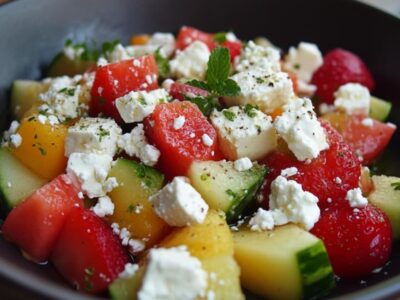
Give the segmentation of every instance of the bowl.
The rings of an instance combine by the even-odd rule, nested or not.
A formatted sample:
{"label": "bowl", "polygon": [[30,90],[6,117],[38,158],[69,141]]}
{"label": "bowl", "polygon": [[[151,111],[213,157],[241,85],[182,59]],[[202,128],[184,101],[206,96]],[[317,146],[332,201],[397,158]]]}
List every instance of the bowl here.
{"label": "bowl", "polygon": [[[19,0],[10,2],[0,7],[0,126],[3,131],[9,121],[8,106],[9,89],[14,79],[38,79],[43,75],[43,69],[61,48],[66,39],[103,41],[119,39],[126,44],[131,34],[158,31],[175,32],[183,25],[189,25],[211,32],[233,30],[240,38],[247,39],[263,35],[284,49],[301,41],[316,42],[323,52],[338,47],[348,49],[358,54],[367,63],[375,77],[377,86],[374,94],[395,103],[389,120],[400,125],[400,113],[396,101],[400,101],[400,58],[400,19],[355,1],[337,0],[304,0],[300,1],[292,0],[206,0],[198,1],[176,0],[163,1],[155,0],[122,0],[118,1],[94,0],[35,0]],[[73,291],[49,265],[39,266],[24,259],[17,248],[0,238],[0,289],[3,299],[96,299]],[[380,272],[357,282],[339,282],[337,288],[327,297],[349,299],[384,299],[400,294],[400,256],[399,247],[395,245],[390,263]],[[400,159],[397,152],[400,136],[397,132],[385,154],[384,173],[392,175],[400,175]],[[247,294],[247,299],[259,299],[254,295]]]}

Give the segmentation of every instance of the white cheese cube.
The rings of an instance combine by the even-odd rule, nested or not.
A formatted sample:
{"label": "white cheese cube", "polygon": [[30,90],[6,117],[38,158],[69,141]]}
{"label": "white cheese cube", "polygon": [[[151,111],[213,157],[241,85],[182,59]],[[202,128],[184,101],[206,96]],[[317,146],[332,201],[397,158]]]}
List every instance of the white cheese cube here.
{"label": "white cheese cube", "polygon": [[169,62],[171,74],[178,78],[182,78],[203,80],[207,69],[207,64],[209,59],[210,53],[208,46],[204,43],[200,41],[195,41],[182,51],[177,52],[175,58]]}
{"label": "white cheese cube", "polygon": [[347,191],[346,197],[346,200],[348,200],[351,207],[354,208],[363,208],[368,205],[368,199],[363,196],[360,188],[357,188]]}
{"label": "white cheese cube", "polygon": [[279,51],[271,47],[266,47],[259,45],[255,44],[253,41],[249,41],[245,48],[242,51],[240,55],[236,58],[235,65],[235,71],[242,72],[250,69],[259,68],[265,72],[269,74],[270,73],[278,72],[281,70],[280,65],[280,55]]}
{"label": "white cheese cube", "polygon": [[77,123],[68,129],[65,146],[65,155],[68,157],[72,152],[90,153],[107,154],[110,156],[114,156],[117,150],[117,141],[122,131],[113,119],[97,118],[81,118]]}
{"label": "white cheese cube", "polygon": [[132,91],[125,95],[115,100],[115,104],[121,116],[125,123],[142,122],[144,118],[151,114],[154,110],[157,104],[168,102],[169,96],[166,90],[162,89],[157,89],[149,92],[143,91]]}
{"label": "white cheese cube", "polygon": [[155,248],[150,250],[148,258],[148,262],[141,287],[138,293],[138,300],[152,300],[156,299],[171,300],[183,299],[188,300],[193,300],[198,299],[205,294],[207,286],[207,274],[203,269],[199,259],[190,255],[185,246],[173,248]]}
{"label": "white cheese cube", "polygon": [[173,180],[157,193],[149,198],[157,215],[172,226],[189,226],[195,224],[199,224],[203,223],[208,211],[208,206],[200,194],[188,183],[188,179],[184,177],[175,177]]}
{"label": "white cheese cube", "polygon": [[248,170],[252,168],[253,166],[253,164],[251,160],[247,157],[242,157],[244,158],[240,158],[234,161],[234,168],[238,171],[240,172]]}
{"label": "white cheese cube", "polygon": [[317,45],[310,43],[300,42],[297,48],[293,47],[290,47],[289,51],[284,61],[284,69],[292,72],[296,74],[299,80],[305,83],[309,83],[314,73],[323,63],[323,58],[321,53]]}
{"label": "white cheese cube", "polygon": [[278,133],[286,142],[290,150],[291,150],[298,160],[303,161],[310,159],[316,158],[322,150],[329,148],[324,131],[313,109],[312,101],[304,97],[291,100],[286,106],[285,104],[283,114],[275,119],[274,125]]}
{"label": "white cheese cube", "polygon": [[160,156],[160,151],[154,146],[149,144],[145,135],[144,130],[143,124],[138,124],[132,131],[121,136],[118,141],[118,146],[126,152],[130,156],[135,156],[139,158],[143,163],[150,166],[154,166],[157,162]]}
{"label": "white cheese cube", "polygon": [[337,109],[344,111],[348,114],[361,113],[367,115],[369,114],[370,104],[370,94],[369,89],[357,83],[348,83],[342,86],[334,93],[335,99],[334,104]]}
{"label": "white cheese cube", "polygon": [[273,112],[276,109],[286,104],[294,95],[292,82],[288,74],[283,72],[274,73],[270,74],[261,69],[249,69],[251,70],[241,72],[231,76],[231,79],[235,81],[239,86],[241,90],[240,94],[238,96],[230,97],[224,97],[224,101],[228,106],[249,104],[256,105],[263,111],[267,113]]}
{"label": "white cheese cube", "polygon": [[105,186],[106,179],[110,170],[112,161],[112,156],[105,154],[83,153],[72,153],[69,158],[67,166],[67,172],[71,177],[76,179],[80,183],[82,191],[90,198],[102,197],[106,195]]}
{"label": "white cheese cube", "polygon": [[261,158],[277,147],[277,136],[272,124],[272,118],[255,108],[251,108],[245,111],[245,108],[235,106],[221,111],[214,110],[210,117],[213,125],[217,131],[221,150],[226,158],[230,160],[235,160],[240,158],[247,157],[251,160],[256,160]]}

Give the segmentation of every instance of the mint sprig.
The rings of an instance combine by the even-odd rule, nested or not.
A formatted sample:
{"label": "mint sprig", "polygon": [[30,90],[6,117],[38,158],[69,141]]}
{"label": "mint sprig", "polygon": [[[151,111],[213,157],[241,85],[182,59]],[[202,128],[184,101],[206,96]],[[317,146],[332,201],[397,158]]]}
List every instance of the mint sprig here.
{"label": "mint sprig", "polygon": [[154,55],[158,69],[160,78],[167,78],[169,74],[170,69],[169,66],[169,60],[163,56],[160,52],[160,48],[159,48],[155,51]]}

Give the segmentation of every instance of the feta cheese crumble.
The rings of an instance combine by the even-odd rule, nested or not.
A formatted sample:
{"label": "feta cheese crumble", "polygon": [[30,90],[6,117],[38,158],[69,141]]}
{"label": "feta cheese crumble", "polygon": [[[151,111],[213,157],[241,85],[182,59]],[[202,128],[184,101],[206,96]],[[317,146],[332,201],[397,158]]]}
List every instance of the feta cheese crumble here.
{"label": "feta cheese crumble", "polygon": [[121,278],[126,278],[124,279],[132,278],[139,269],[139,268],[138,264],[127,263],[126,265],[125,263],[124,269],[119,275],[118,277]]}
{"label": "feta cheese crumble", "polygon": [[152,300],[156,299],[173,300],[177,299],[194,300],[205,294],[207,286],[207,274],[203,269],[200,260],[190,255],[186,247],[177,247],[175,248],[157,248],[150,250],[148,263],[141,287],[138,293],[138,300]]}
{"label": "feta cheese crumble", "polygon": [[240,158],[234,161],[234,168],[238,171],[240,172],[249,170],[250,169],[253,167],[253,164],[251,160],[247,157],[242,157],[244,158]]}
{"label": "feta cheese crumble", "polygon": [[157,162],[160,156],[160,151],[154,146],[149,144],[146,137],[144,132],[144,128],[143,124],[138,124],[132,131],[121,136],[118,141],[118,146],[126,152],[130,156],[135,156],[139,158],[143,163],[149,166],[154,166]]}
{"label": "feta cheese crumble", "polygon": [[175,226],[179,227],[184,226],[189,226],[195,224],[199,224],[203,223],[208,211],[208,206],[202,197],[191,185],[186,177],[175,177],[171,182],[158,192],[149,198],[157,215],[165,221],[171,226]]}
{"label": "feta cheese crumble", "polygon": [[169,63],[171,74],[175,77],[182,78],[180,77],[200,80],[204,79],[207,68],[207,64],[209,59],[210,53],[208,46],[204,43],[200,41],[195,41],[182,51],[177,51],[175,58],[170,61]]}
{"label": "feta cheese crumble", "polygon": [[113,119],[97,118],[81,118],[77,123],[69,128],[68,131],[65,144],[65,154],[67,157],[72,153],[76,152],[85,153],[89,153],[106,154],[110,156],[114,156],[117,150],[117,141],[119,138],[122,131]]}
{"label": "feta cheese crumble", "polygon": [[91,209],[96,215],[100,217],[104,217],[108,215],[112,215],[114,213],[114,209],[115,207],[110,197],[106,196],[102,196],[101,198],[100,196],[96,204]]}
{"label": "feta cheese crumble", "polygon": [[362,125],[367,127],[371,127],[375,124],[374,123],[373,119],[369,118],[364,118],[366,119],[363,119],[361,123],[362,123]]}
{"label": "feta cheese crumble", "polygon": [[339,110],[345,111],[347,114],[362,113],[368,116],[370,107],[370,93],[368,89],[360,84],[356,83],[348,83],[341,86],[334,94],[335,98],[334,103],[335,107]]}
{"label": "feta cheese crumble", "polygon": [[226,158],[230,160],[236,160],[240,158],[247,157],[251,160],[256,160],[263,157],[277,147],[277,136],[272,124],[272,118],[255,108],[243,107],[234,106],[221,111],[214,110],[210,117],[212,124],[217,131],[220,148]]}
{"label": "feta cheese crumble", "polygon": [[208,136],[210,135],[204,134],[202,136],[202,140],[203,144],[209,147],[213,145],[213,140]]}
{"label": "feta cheese crumble", "polygon": [[346,195],[346,200],[348,200],[352,208],[362,208],[368,205],[368,199],[363,196],[360,188],[355,188],[350,190],[349,190]]}
{"label": "feta cheese crumble", "polygon": [[282,72],[270,73],[258,68],[256,69],[250,69],[236,74],[230,77],[233,80],[237,83],[241,90],[239,96],[229,97],[224,97],[223,100],[227,106],[242,105],[249,104],[258,106],[263,112],[270,113],[284,105],[294,96],[292,81],[287,73]]}
{"label": "feta cheese crumble", "polygon": [[264,72],[269,74],[281,71],[280,64],[280,55],[279,51],[271,47],[266,47],[259,45],[255,44],[253,41],[249,41],[245,48],[242,51],[240,55],[236,58],[235,65],[235,71],[242,72],[251,69],[258,68],[262,69]]}
{"label": "feta cheese crumble", "polygon": [[311,100],[304,98],[298,98],[291,101],[283,107],[283,114],[275,119],[274,125],[278,133],[287,143],[289,148],[294,154],[298,160],[303,161],[310,159],[316,158],[320,152],[330,147],[327,142],[325,133],[313,109],[313,106]]}
{"label": "feta cheese crumble", "polygon": [[313,74],[323,63],[323,58],[321,53],[316,44],[304,42],[300,42],[297,48],[293,47],[290,47],[287,55],[284,61],[284,69],[291,72],[295,73],[299,80],[305,83],[309,83],[311,79]]}
{"label": "feta cheese crumble", "polygon": [[125,95],[121,97],[116,99],[115,104],[120,115],[126,124],[127,123],[142,122],[144,118],[151,114],[154,110],[157,104],[168,102],[169,96],[165,89],[157,89],[149,92],[143,91],[132,91]]}
{"label": "feta cheese crumble", "polygon": [[185,122],[185,118],[184,116],[180,116],[174,119],[173,127],[175,130],[179,130],[180,129],[184,126]]}
{"label": "feta cheese crumble", "polygon": [[295,167],[289,167],[291,168],[287,168],[282,170],[280,175],[287,178],[295,175],[298,174],[298,169]]}

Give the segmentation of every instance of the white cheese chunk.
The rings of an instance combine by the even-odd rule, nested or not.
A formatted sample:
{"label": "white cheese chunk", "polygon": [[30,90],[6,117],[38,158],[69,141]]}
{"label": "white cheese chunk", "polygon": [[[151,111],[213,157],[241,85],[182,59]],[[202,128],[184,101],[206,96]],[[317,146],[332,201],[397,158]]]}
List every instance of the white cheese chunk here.
{"label": "white cheese chunk", "polygon": [[240,158],[234,161],[234,168],[238,171],[240,172],[248,170],[252,168],[253,164],[251,160],[247,157],[242,157],[244,158]]}
{"label": "white cheese chunk", "polygon": [[72,152],[90,153],[107,154],[110,156],[114,156],[117,150],[117,141],[119,138],[122,131],[113,119],[97,118],[81,118],[77,123],[68,129],[65,146],[65,155],[68,157]]}
{"label": "white cheese chunk", "polygon": [[351,207],[354,208],[362,208],[368,205],[368,199],[363,196],[360,188],[356,188],[348,191],[346,195],[346,198],[349,202]]}
{"label": "white cheese chunk", "polygon": [[149,198],[157,215],[172,226],[189,226],[195,224],[199,224],[203,223],[208,211],[208,206],[202,197],[191,185],[186,177],[175,177],[173,180],[157,193]]}
{"label": "white cheese chunk", "polygon": [[129,279],[127,278],[132,278],[139,269],[139,265],[137,264],[127,263],[126,265],[125,263],[124,269],[119,275],[118,277],[120,278]]}
{"label": "white cheese chunk", "polygon": [[106,195],[105,184],[110,168],[111,168],[112,158],[110,155],[105,154],[83,153],[72,153],[69,158],[67,166],[67,172],[71,177],[76,179],[80,183],[82,191],[90,198],[102,197]]}
{"label": "white cheese chunk", "polygon": [[253,108],[247,111],[242,107],[235,106],[221,111],[214,110],[210,117],[212,124],[217,131],[219,144],[224,156],[230,160],[235,160],[243,157],[247,157],[252,160],[256,160],[263,157],[277,147],[277,136],[272,124],[272,118],[257,109]]}
{"label": "white cheese chunk", "polygon": [[260,207],[251,219],[250,218],[249,225],[251,230],[253,231],[257,231],[272,230],[275,226],[273,217],[271,211],[265,210],[261,208]]}
{"label": "white cheese chunk", "polygon": [[67,44],[63,49],[63,53],[68,59],[73,60],[80,59],[82,54],[86,51],[85,50],[84,46],[74,46],[70,44]]}
{"label": "white cheese chunk", "polygon": [[207,68],[207,64],[209,59],[210,53],[208,46],[204,43],[200,41],[195,41],[182,51],[177,52],[174,59],[169,62],[170,70],[172,75],[178,78],[196,79],[200,80],[204,79]]}
{"label": "white cheese chunk", "polygon": [[118,146],[126,152],[130,156],[135,156],[141,160],[145,164],[150,166],[154,166],[157,162],[160,156],[160,151],[154,146],[149,144],[146,137],[144,132],[144,128],[143,124],[138,124],[132,131],[121,136],[118,141]]}
{"label": "white cheese chunk", "polygon": [[132,91],[125,95],[121,97],[116,99],[115,104],[117,109],[125,123],[143,122],[144,118],[151,114],[154,110],[157,104],[168,102],[169,96],[166,90],[162,89],[157,89],[149,92],[145,91]]}
{"label": "white cheese chunk", "polygon": [[185,117],[183,116],[178,116],[178,117],[174,119],[173,127],[175,130],[179,130],[180,129],[184,126],[185,122]]}
{"label": "white cheese chunk", "polygon": [[375,124],[374,123],[373,119],[369,118],[364,118],[361,123],[362,123],[362,125],[367,127],[371,127]]}
{"label": "white cheese chunk", "polygon": [[291,46],[286,57],[284,61],[284,69],[292,72],[296,74],[298,79],[305,83],[309,83],[312,77],[314,72],[323,64],[323,58],[321,53],[316,44],[300,42],[297,48]]}
{"label": "white cheese chunk", "polygon": [[106,196],[102,196],[101,198],[100,196],[96,204],[91,209],[96,215],[100,217],[104,217],[108,215],[112,215],[114,213],[114,209],[115,207],[110,197]]}
{"label": "white cheese chunk", "polygon": [[204,295],[207,287],[207,274],[203,269],[200,260],[190,255],[185,246],[167,249],[163,248],[157,248],[150,250],[148,263],[138,295],[138,300],[152,300],[156,299],[171,300],[181,299],[190,300],[194,300]]}
{"label": "white cheese chunk", "polygon": [[294,154],[298,160],[303,161],[317,157],[321,151],[327,149],[329,146],[327,142],[325,133],[313,109],[312,101],[304,97],[291,100],[288,104],[284,106],[284,110],[283,114],[275,119],[274,125],[278,133],[287,143],[289,148]]}
{"label": "white cheese chunk", "polygon": [[249,41],[245,48],[242,51],[240,55],[236,58],[235,65],[235,71],[242,72],[251,69],[255,68],[259,68],[263,70],[263,71],[268,74],[281,71],[280,64],[280,53],[275,49],[271,47],[266,47],[259,45],[255,44],[253,41]]}
{"label": "white cheese chunk", "polygon": [[368,116],[370,107],[370,94],[369,89],[357,83],[348,83],[343,85],[336,91],[334,95],[335,97],[334,104],[337,109],[346,112],[347,114],[362,113]]}
{"label": "white cheese chunk", "polygon": [[301,185],[294,181],[286,178],[282,176],[278,176],[271,184],[271,193],[269,197],[269,206],[272,211],[277,210],[281,211],[287,218],[288,222],[292,222],[302,226],[305,230],[310,230],[319,219],[320,215],[320,210],[317,204],[318,198],[311,193],[303,190]]}
{"label": "white cheese chunk", "polygon": [[287,168],[282,170],[280,175],[287,178],[295,175],[298,174],[298,169],[295,167],[289,167],[291,168]]}
{"label": "white cheese chunk", "polygon": [[2,147],[11,147],[16,148],[20,146],[22,142],[22,137],[18,134],[17,133],[18,127],[19,129],[20,124],[18,121],[14,120],[15,121],[12,121],[8,130],[4,131],[2,138]]}
{"label": "white cheese chunk", "polygon": [[235,74],[231,77],[239,86],[241,90],[239,96],[229,97],[222,98],[227,106],[242,105],[249,104],[256,105],[263,111],[267,113],[273,112],[276,109],[286,104],[294,95],[292,82],[288,74],[283,72],[279,72],[270,74],[261,69],[252,69]]}
{"label": "white cheese chunk", "polygon": [[161,55],[166,58],[170,57],[174,53],[176,46],[175,39],[174,35],[170,33],[165,33],[157,32],[152,35],[147,43],[143,45],[136,45],[124,47],[127,53],[130,57],[138,57],[154,53],[159,49]]}
{"label": "white cheese chunk", "polygon": [[17,148],[21,146],[22,142],[22,138],[20,134],[18,133],[14,134],[13,133],[10,137],[10,143],[9,143],[11,148]]}

